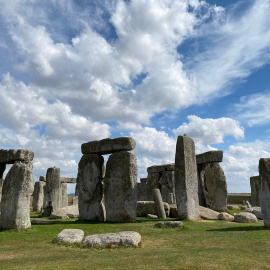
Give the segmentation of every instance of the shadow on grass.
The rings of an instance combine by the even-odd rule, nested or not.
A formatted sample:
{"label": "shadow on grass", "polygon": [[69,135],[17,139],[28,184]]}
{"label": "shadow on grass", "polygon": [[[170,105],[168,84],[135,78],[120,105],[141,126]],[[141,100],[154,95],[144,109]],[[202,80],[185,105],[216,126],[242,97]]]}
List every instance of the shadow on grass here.
{"label": "shadow on grass", "polygon": [[221,231],[227,232],[232,231],[230,232],[235,231],[253,231],[268,230],[269,232],[270,228],[267,228],[263,226],[243,226],[239,227],[232,227],[217,229],[210,229],[206,231],[219,232],[223,232]]}

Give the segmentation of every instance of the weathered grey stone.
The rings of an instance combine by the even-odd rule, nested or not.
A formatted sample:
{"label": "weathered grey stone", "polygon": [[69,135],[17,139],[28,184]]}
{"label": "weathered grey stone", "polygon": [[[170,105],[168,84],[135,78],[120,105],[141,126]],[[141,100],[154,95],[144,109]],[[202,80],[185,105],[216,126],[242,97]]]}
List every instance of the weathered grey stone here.
{"label": "weathered grey stone", "polygon": [[39,182],[40,181],[46,182],[46,177],[44,176],[40,176],[39,178]]}
{"label": "weathered grey stone", "polygon": [[53,222],[45,220],[31,220],[31,224],[34,225],[49,224],[53,224]]}
{"label": "weathered grey stone", "polygon": [[261,207],[253,207],[253,212],[252,213],[258,218],[256,219],[261,219],[262,221],[263,217],[261,209]]}
{"label": "weathered grey stone", "polygon": [[163,206],[163,203],[160,191],[159,189],[154,189],[153,191],[154,199],[157,209],[158,217],[161,218],[166,218],[166,214]]}
{"label": "weathered grey stone", "polygon": [[[149,214],[157,215],[157,209],[156,205],[154,201],[137,201],[137,216],[140,217],[147,217],[148,213]],[[164,202],[163,203],[164,209],[167,217],[169,216],[170,212],[170,207],[168,203]]]}
{"label": "weathered grey stone", "polygon": [[222,162],[223,158],[223,151],[209,151],[204,153],[196,155],[196,163],[198,164],[202,164],[214,162]]}
{"label": "weathered grey stone", "polygon": [[156,173],[166,171],[174,171],[174,163],[170,163],[172,164],[169,164],[155,165],[147,168],[147,172],[150,173]]}
{"label": "weathered grey stone", "polygon": [[161,182],[160,184],[161,178],[161,173],[148,173],[147,179],[146,190],[146,200],[151,201],[153,201],[153,189],[162,187],[161,186]]}
{"label": "weathered grey stone", "polygon": [[239,210],[239,207],[236,205],[227,205],[227,209],[230,210]]}
{"label": "weathered grey stone", "polygon": [[231,215],[225,212],[223,212],[218,215],[218,219],[221,220],[233,221],[234,220],[234,216]]}
{"label": "weathered grey stone", "polygon": [[81,146],[81,150],[82,154],[101,154],[101,155],[105,154],[109,154],[121,151],[130,151],[134,149],[136,145],[136,143],[134,139],[130,137],[119,137],[121,138],[117,138],[113,139],[109,138],[98,141],[91,141],[87,143],[82,144]]}
{"label": "weathered grey stone", "polygon": [[43,205],[44,195],[44,187],[46,184],[46,182],[42,181],[37,181],[39,182],[35,182],[33,196],[33,201],[32,205],[33,207],[33,211],[40,211]]}
{"label": "weathered grey stone", "polygon": [[43,206],[41,212],[42,216],[50,216],[52,212],[57,210],[58,208],[62,208],[63,203],[62,200],[62,186],[60,180],[60,168],[54,167],[52,167],[47,169],[46,178],[46,184],[44,187],[44,195]]}
{"label": "weathered grey stone", "polygon": [[248,202],[250,201],[245,201],[247,208],[251,208],[252,207],[250,203]]}
{"label": "weathered grey stone", "polygon": [[132,231],[122,231],[124,232],[112,233],[98,234],[87,236],[83,241],[83,245],[87,247],[94,247],[98,246],[109,247],[112,245],[116,245],[123,246],[121,245],[137,246],[140,244],[141,240],[141,236],[139,233]]}
{"label": "weathered grey stone", "polygon": [[242,205],[241,208],[241,210],[243,210],[247,209],[247,206],[246,205]]}
{"label": "weathered grey stone", "polygon": [[[0,205],[1,205],[2,191],[3,182],[4,180],[3,175],[6,168],[6,164],[0,164]],[[1,214],[1,206],[0,207],[0,216]]]}
{"label": "weathered grey stone", "polygon": [[211,219],[218,220],[218,217],[220,213],[216,211],[212,210],[211,209],[200,206],[199,205],[200,214],[201,218],[206,219]]}
{"label": "weathered grey stone", "polygon": [[62,208],[68,206],[68,202],[67,187],[67,183],[61,183],[62,196],[61,199],[62,204],[61,205]]}
{"label": "weathered grey stone", "polygon": [[1,214],[0,221],[2,229],[25,229],[31,227],[30,216],[30,198],[34,190],[32,170],[33,168],[32,162],[24,163],[26,162],[16,161],[7,174],[5,180],[3,184],[2,194],[1,209]]}
{"label": "weathered grey stone", "polygon": [[270,227],[270,158],[261,158],[259,161],[259,174],[261,178],[261,186],[260,195],[261,209],[263,217],[264,225],[266,227]]}
{"label": "weathered grey stone", "polygon": [[140,182],[146,184],[147,182],[147,178],[140,178]]}
{"label": "weathered grey stone", "polygon": [[104,221],[105,219],[105,207],[103,203],[103,184],[102,182],[104,174],[104,159],[102,156],[94,154],[89,154],[87,155],[83,155],[79,163],[78,174],[77,179],[77,183],[79,202],[79,211],[81,220]]}
{"label": "weathered grey stone", "polygon": [[78,196],[74,196],[72,199],[72,205],[78,205]]}
{"label": "weathered grey stone", "polygon": [[56,238],[58,242],[71,243],[79,243],[83,240],[84,236],[84,232],[82,230],[78,229],[64,229],[58,234]]}
{"label": "weathered grey stone", "polygon": [[234,216],[234,221],[237,222],[243,223],[256,222],[257,220],[256,216],[254,214],[246,212],[242,212],[237,214]]}
{"label": "weathered grey stone", "polygon": [[107,162],[105,175],[104,182],[105,189],[104,190],[104,196],[106,212],[106,221],[113,222],[136,222],[137,196],[137,159],[135,154],[131,151],[124,151],[122,152],[113,153],[109,158]]}
{"label": "weathered grey stone", "polygon": [[178,136],[176,148],[175,161],[175,191],[178,213],[180,219],[195,219],[199,217],[198,185],[196,160],[195,153],[195,146],[193,140],[186,135],[182,136]]}
{"label": "weathered grey stone", "polygon": [[179,218],[177,209],[177,205],[175,204],[171,204],[169,205],[170,207],[170,215],[169,216],[173,218]]}
{"label": "weathered grey stone", "polygon": [[261,183],[260,176],[252,176],[254,177],[250,177],[251,196],[251,205],[254,206],[260,206],[260,189]]}
{"label": "weathered grey stone", "polygon": [[199,172],[200,170],[199,180],[202,184],[203,194],[205,201],[205,206],[213,210],[218,211],[226,211],[227,207],[227,187],[226,178],[222,169],[219,163],[215,162],[211,163],[208,163],[198,167]]}
{"label": "weathered grey stone", "polygon": [[53,219],[61,219],[72,218],[79,217],[79,213],[78,204],[77,205],[65,206],[67,207],[60,208],[55,211],[51,213],[50,218]]}
{"label": "weathered grey stone", "polygon": [[157,215],[149,214],[148,213],[147,218],[156,219],[159,217]]}
{"label": "weathered grey stone", "polygon": [[140,201],[145,201],[146,199],[146,183],[137,183],[137,200]]}
{"label": "weathered grey stone", "polygon": [[63,183],[77,183],[77,178],[64,177],[60,177],[60,181]]}
{"label": "weathered grey stone", "polygon": [[184,226],[182,222],[180,221],[171,221],[169,222],[159,222],[153,225],[154,227],[161,228],[183,228]]}
{"label": "weathered grey stone", "polygon": [[244,209],[244,213],[245,212],[253,213],[253,208],[248,208]]}
{"label": "weathered grey stone", "polygon": [[171,204],[176,203],[175,196],[175,186],[174,175],[174,171],[165,171],[163,172],[162,173],[160,183],[161,186],[160,191],[161,189],[161,194],[163,201],[168,203]]}
{"label": "weathered grey stone", "polygon": [[13,164],[17,161],[21,161],[28,162],[32,161],[34,157],[34,152],[30,151],[31,150],[19,149],[8,149],[10,150],[4,149],[0,149],[0,163],[3,164]]}

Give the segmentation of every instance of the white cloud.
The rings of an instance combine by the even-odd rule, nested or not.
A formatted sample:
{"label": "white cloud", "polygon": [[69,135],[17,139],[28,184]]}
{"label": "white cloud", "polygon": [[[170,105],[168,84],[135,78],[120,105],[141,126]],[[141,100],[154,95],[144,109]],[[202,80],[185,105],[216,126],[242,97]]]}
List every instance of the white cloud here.
{"label": "white cloud", "polygon": [[189,137],[193,138],[196,143],[211,144],[216,144],[223,143],[224,137],[229,135],[235,137],[236,139],[240,139],[244,138],[244,131],[243,127],[241,127],[239,122],[233,119],[229,118],[221,117],[223,118],[213,119],[209,118],[203,119],[199,117],[194,115],[188,116],[189,123],[184,123],[176,129],[173,130],[175,136],[182,135],[186,133]]}
{"label": "white cloud", "polygon": [[239,104],[235,104],[234,107],[235,107],[235,111],[234,116],[242,122],[247,123],[247,125],[251,127],[255,125],[261,125],[268,124],[270,121],[270,92],[265,92],[263,93],[259,93],[248,96],[242,97]]}

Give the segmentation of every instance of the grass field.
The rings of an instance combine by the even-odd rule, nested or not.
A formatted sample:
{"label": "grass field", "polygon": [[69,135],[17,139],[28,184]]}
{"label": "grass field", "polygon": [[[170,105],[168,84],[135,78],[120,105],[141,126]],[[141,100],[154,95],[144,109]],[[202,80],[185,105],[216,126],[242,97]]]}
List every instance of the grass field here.
{"label": "grass field", "polygon": [[[252,224],[241,224],[232,222],[220,221],[193,222],[184,220],[184,229],[161,229],[153,228],[154,221],[149,222],[146,218],[141,218],[135,223],[105,223],[83,222],[76,219],[62,220],[55,220],[54,224],[40,225],[32,225],[32,228],[25,231],[0,231],[0,269],[102,269],[221,269],[270,269],[270,230],[264,229],[262,221]],[[139,232],[142,236],[142,247],[136,248],[94,249],[84,249],[74,246],[64,246],[51,243],[59,232],[66,228],[75,228],[84,230],[86,236],[98,233],[117,232],[125,230]],[[32,213],[31,218],[39,219],[39,213]]]}

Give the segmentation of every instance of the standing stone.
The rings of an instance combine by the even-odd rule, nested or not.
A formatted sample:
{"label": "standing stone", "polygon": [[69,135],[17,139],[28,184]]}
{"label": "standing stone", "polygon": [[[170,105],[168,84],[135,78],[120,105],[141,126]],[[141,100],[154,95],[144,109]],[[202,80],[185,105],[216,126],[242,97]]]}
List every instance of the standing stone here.
{"label": "standing stone", "polygon": [[254,206],[260,206],[260,187],[261,185],[260,176],[252,176],[254,177],[250,177],[251,196],[251,205]]}
{"label": "standing stone", "polygon": [[162,172],[161,181],[161,194],[163,201],[168,203],[172,204],[176,203],[175,198],[175,190],[174,175],[174,171],[164,171]]}
{"label": "standing stone", "polygon": [[124,151],[122,152],[118,152],[111,155],[108,160],[106,168],[106,172],[104,180],[105,189],[104,193],[106,213],[106,221],[113,222],[136,222],[137,200],[137,159],[135,154],[131,151]]}
{"label": "standing stone", "polygon": [[[1,205],[2,189],[4,179],[3,176],[4,172],[6,168],[6,164],[0,164],[0,205]],[[0,208],[0,215],[1,213],[1,206]]]}
{"label": "standing stone", "polygon": [[61,187],[62,193],[61,198],[62,204],[61,208],[68,206],[68,202],[67,187],[67,183],[61,183]]}
{"label": "standing stone", "polygon": [[153,189],[157,189],[156,188],[160,189],[161,187],[160,181],[161,175],[161,173],[157,173],[156,172],[152,173],[148,173],[147,179],[146,192],[146,200],[151,201],[153,201]]}
{"label": "standing stone", "polygon": [[182,136],[178,136],[176,148],[175,161],[175,190],[177,206],[179,218],[184,219],[194,219],[199,218],[200,214],[199,210],[198,191],[197,166],[196,162],[195,149],[195,145],[193,140],[186,135]]}
{"label": "standing stone", "polygon": [[200,177],[203,188],[203,193],[205,202],[205,206],[213,210],[218,211],[226,211],[227,209],[227,189],[226,178],[224,174],[224,172],[219,163],[215,162],[211,163],[208,163],[204,164],[202,169],[200,173]]}
{"label": "standing stone", "polygon": [[146,199],[146,183],[142,182],[138,183],[137,184],[137,200],[140,201],[145,201]]}
{"label": "standing stone", "polygon": [[33,166],[31,161],[26,162],[16,161],[9,171],[3,184],[2,194],[1,209],[1,218],[0,222],[3,229],[25,229],[31,227],[30,216],[30,198],[32,194],[34,189],[32,172]]}
{"label": "standing stone", "polygon": [[266,227],[270,227],[270,158],[261,158],[259,161],[259,174],[261,178],[261,186],[260,195],[261,209],[263,217],[264,225]]}
{"label": "standing stone", "polygon": [[102,184],[104,172],[104,159],[102,156],[95,154],[86,154],[88,155],[83,155],[79,163],[79,165],[76,190],[78,191],[79,205],[80,220],[105,221],[105,208],[103,202],[103,184]]}
{"label": "standing stone", "polygon": [[62,207],[62,188],[60,180],[60,168],[52,167],[48,168],[46,176],[46,184],[44,187],[44,196],[42,214],[44,216],[50,216],[51,213]]}
{"label": "standing stone", "polygon": [[44,187],[46,184],[46,182],[42,181],[37,181],[36,183],[35,181],[33,196],[33,202],[32,207],[33,205],[33,211],[40,211],[43,205],[44,195]]}
{"label": "standing stone", "polygon": [[159,189],[154,189],[153,191],[153,195],[154,199],[157,209],[158,214],[158,218],[164,218],[162,219],[166,218],[166,214],[164,208],[162,199],[161,194]]}

